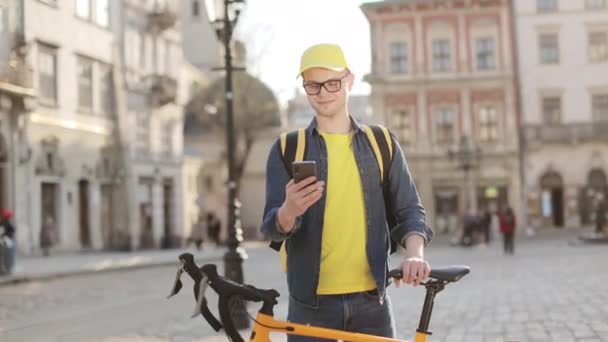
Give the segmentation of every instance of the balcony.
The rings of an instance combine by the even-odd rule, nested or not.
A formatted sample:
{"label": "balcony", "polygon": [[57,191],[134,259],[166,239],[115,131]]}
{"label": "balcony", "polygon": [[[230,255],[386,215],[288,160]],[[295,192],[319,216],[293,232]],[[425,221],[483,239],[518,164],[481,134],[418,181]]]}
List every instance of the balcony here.
{"label": "balcony", "polygon": [[167,2],[162,6],[156,8],[147,14],[147,20],[148,29],[154,32],[162,32],[174,26],[177,20],[177,12],[175,8]]}
{"label": "balcony", "polygon": [[608,121],[600,122],[576,123],[557,125],[527,125],[523,127],[525,136],[528,143],[533,145],[540,144],[574,144],[590,142],[608,142]]}
{"label": "balcony", "polygon": [[150,102],[155,105],[160,106],[173,102],[175,102],[177,94],[177,81],[174,79],[166,75],[159,75],[151,75],[147,77],[147,80],[149,95]]}
{"label": "balcony", "polygon": [[33,69],[25,63],[25,61],[18,59],[12,59],[7,62],[0,62],[0,89],[11,93],[18,96],[33,96]]}

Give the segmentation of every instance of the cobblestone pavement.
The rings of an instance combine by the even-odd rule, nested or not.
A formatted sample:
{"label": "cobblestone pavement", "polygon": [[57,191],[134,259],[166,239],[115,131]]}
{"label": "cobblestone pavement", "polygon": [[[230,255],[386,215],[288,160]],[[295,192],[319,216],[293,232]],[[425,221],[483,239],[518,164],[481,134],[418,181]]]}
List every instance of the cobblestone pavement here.
{"label": "cobblestone pavement", "polygon": [[[427,255],[432,265],[466,264],[471,266],[471,273],[456,284],[450,284],[437,297],[433,313],[430,342],[519,341],[608,341],[608,245],[571,245],[572,236],[562,234],[557,238],[518,241],[515,256],[503,256],[497,242],[488,247],[466,249],[439,244],[427,250]],[[184,278],[184,290],[170,301],[165,299],[172,285],[175,267],[160,267],[86,275],[0,287],[0,341],[189,341],[222,342],[228,339],[214,333],[201,318],[189,319],[194,304],[190,281]],[[284,318],[286,313],[286,288],[277,255],[265,248],[248,250],[249,257],[245,264],[245,280],[261,288],[276,288],[282,295],[276,313],[277,318]],[[413,338],[424,296],[423,288],[390,289],[400,338]],[[210,306],[215,309],[216,299],[209,293]],[[277,335],[275,341],[285,341],[284,336]],[[257,307],[250,305],[249,310],[253,315]]]}

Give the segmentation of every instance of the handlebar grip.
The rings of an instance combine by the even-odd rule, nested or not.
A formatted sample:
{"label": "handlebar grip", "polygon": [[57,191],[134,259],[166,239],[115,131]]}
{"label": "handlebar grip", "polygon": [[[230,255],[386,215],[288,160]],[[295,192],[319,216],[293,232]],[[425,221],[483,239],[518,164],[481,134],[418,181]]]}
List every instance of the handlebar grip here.
{"label": "handlebar grip", "polygon": [[238,299],[238,296],[220,296],[218,305],[219,307],[220,318],[224,326],[224,329],[226,334],[232,342],[245,342],[235,327],[230,313],[230,309],[229,304],[232,298]]}

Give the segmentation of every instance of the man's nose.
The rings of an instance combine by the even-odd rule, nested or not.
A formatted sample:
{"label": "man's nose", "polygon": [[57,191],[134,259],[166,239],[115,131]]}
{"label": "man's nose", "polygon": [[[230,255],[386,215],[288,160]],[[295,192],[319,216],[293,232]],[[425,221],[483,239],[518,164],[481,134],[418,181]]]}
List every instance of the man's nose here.
{"label": "man's nose", "polygon": [[328,95],[331,93],[326,89],[325,85],[324,85],[320,87],[320,88],[319,94],[316,95],[320,97]]}

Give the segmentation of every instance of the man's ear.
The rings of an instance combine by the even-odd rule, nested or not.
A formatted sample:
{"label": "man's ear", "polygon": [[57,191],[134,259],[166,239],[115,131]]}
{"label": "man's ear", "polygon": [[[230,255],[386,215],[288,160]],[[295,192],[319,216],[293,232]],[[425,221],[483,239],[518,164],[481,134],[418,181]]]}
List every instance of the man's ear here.
{"label": "man's ear", "polygon": [[348,78],[349,83],[348,87],[349,91],[353,91],[352,90],[354,83],[355,79],[355,75],[352,73],[350,73],[347,78]]}

